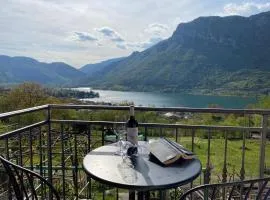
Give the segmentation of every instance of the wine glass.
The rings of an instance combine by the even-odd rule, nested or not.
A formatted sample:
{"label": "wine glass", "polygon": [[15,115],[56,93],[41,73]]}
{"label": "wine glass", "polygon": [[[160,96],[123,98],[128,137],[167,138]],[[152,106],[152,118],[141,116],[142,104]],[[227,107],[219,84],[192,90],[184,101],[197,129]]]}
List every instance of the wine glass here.
{"label": "wine glass", "polygon": [[125,146],[125,142],[124,138],[126,134],[126,131],[124,130],[119,130],[117,131],[116,132],[116,133],[118,141],[119,151],[118,149],[115,153],[115,155],[119,155],[123,157],[124,157],[125,152],[124,151]]}

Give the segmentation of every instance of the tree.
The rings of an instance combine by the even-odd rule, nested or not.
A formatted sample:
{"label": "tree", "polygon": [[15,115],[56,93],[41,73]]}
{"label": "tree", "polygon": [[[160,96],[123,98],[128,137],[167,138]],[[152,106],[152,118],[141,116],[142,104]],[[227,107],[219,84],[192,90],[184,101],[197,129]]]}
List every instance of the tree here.
{"label": "tree", "polygon": [[6,103],[8,103],[8,110],[14,110],[41,105],[45,103],[48,96],[45,94],[45,90],[44,89],[41,85],[34,83],[30,82],[26,82],[26,83],[21,84],[11,90],[6,96]]}

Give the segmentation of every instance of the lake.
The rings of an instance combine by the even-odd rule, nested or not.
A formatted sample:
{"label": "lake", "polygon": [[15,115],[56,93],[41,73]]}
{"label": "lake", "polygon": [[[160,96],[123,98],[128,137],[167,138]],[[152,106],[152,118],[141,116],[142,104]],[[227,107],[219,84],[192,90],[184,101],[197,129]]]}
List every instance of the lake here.
{"label": "lake", "polygon": [[[184,107],[205,108],[209,106],[207,105],[213,104],[217,104],[224,108],[245,108],[249,104],[256,103],[256,97],[249,97],[227,96],[221,96],[199,95],[195,95],[179,93],[165,93],[143,92],[120,91],[104,90],[92,90],[99,93],[100,97],[98,98],[84,99],[87,100],[97,102],[108,102],[112,103],[133,102],[137,106],[144,106],[167,107]],[[82,88],[73,88],[81,91],[90,91],[91,88],[80,87]]]}

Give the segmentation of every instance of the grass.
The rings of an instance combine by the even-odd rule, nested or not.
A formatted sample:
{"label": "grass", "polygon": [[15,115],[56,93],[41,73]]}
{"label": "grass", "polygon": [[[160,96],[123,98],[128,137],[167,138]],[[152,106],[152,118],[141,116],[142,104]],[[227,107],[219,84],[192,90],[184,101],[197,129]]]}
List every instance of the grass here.
{"label": "grass", "polygon": [[[246,139],[246,147],[244,159],[244,163],[245,175],[246,179],[258,177],[259,173],[259,168],[260,146],[260,140],[250,139]],[[239,179],[240,175],[240,171],[242,166],[242,152],[243,140],[228,140],[227,149],[227,172],[228,178],[232,178]],[[211,174],[212,172],[212,179],[218,180],[217,179],[221,180],[224,164],[225,139],[211,139],[210,148],[210,162],[213,168]],[[196,137],[194,141],[194,151],[202,163],[203,168],[206,168],[207,158],[208,140]],[[265,165],[270,167],[270,143],[268,140],[266,146]],[[189,149],[191,149],[191,137],[181,137],[179,143],[180,143]]]}

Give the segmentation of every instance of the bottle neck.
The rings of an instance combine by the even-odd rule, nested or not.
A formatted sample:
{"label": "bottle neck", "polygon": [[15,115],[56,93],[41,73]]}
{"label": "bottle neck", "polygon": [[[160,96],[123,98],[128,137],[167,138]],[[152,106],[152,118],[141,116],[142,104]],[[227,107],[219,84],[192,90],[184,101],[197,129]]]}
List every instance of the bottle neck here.
{"label": "bottle neck", "polygon": [[132,117],[135,118],[134,115],[135,117],[134,112],[134,107],[132,105],[130,108],[130,117],[134,116]]}

